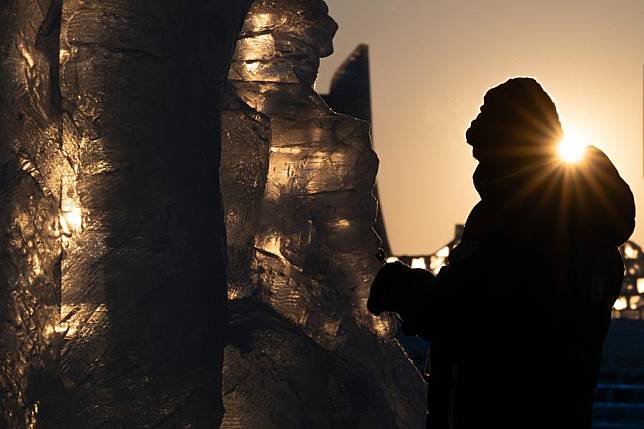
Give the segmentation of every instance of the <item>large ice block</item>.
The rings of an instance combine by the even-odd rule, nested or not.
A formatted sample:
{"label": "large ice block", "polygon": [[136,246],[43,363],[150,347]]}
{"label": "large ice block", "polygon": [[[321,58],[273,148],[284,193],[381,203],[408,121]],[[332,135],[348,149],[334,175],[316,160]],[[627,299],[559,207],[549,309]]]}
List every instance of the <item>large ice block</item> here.
{"label": "large ice block", "polygon": [[[369,49],[368,45],[360,44],[340,66],[333,76],[329,93],[322,96],[332,110],[347,115],[372,123],[371,89],[369,55]],[[377,185],[373,192],[378,201],[378,212],[374,228],[382,241],[382,246],[385,254],[390,255],[391,250],[382,213],[382,204],[378,197],[379,195]]]}
{"label": "large ice block", "polygon": [[[226,218],[230,272],[238,273],[249,258],[248,277],[234,275],[229,283],[230,341],[225,350],[224,375],[224,428],[296,428],[306,426],[303,422],[316,422],[322,427],[422,427],[424,416],[424,385],[418,373],[392,337],[395,327],[391,320],[374,318],[365,310],[370,281],[380,267],[375,255],[380,243],[373,231],[378,206],[372,192],[379,163],[370,142],[369,122],[333,112],[312,87],[317,74],[319,58],[332,53],[332,38],[337,28],[322,0],[256,1],[246,19],[233,57],[225,96],[222,165],[238,165],[226,160],[242,155],[237,148],[247,146],[248,168],[267,155],[267,175],[245,191],[239,170],[222,168],[222,190],[226,213],[238,213]],[[249,114],[264,118],[255,128],[245,125]],[[233,278],[244,278],[246,286],[233,282]],[[251,241],[249,225],[255,224]],[[255,178],[257,169],[246,174]],[[239,207],[244,207],[244,216],[239,215]],[[265,188],[260,199],[256,191]],[[245,251],[238,247],[246,242]]]}
{"label": "large ice block", "polygon": [[223,214],[219,191],[220,119],[217,114],[234,40],[250,2],[217,0],[209,2],[125,2],[118,0],[94,2],[71,0],[63,2],[59,58],[63,137],[61,144],[72,168],[63,179],[62,209],[71,213],[62,266],[61,319],[66,325],[58,363],[64,386],[63,396],[48,428],[148,427],[167,428],[216,428],[222,415],[220,391],[226,296],[225,258]]}

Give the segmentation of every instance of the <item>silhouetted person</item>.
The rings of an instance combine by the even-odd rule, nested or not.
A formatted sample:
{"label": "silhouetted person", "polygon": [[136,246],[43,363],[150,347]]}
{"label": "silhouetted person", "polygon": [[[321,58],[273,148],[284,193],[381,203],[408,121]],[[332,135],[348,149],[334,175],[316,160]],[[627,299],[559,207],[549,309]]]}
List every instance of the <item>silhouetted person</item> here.
{"label": "silhouetted person", "polygon": [[593,394],[599,370],[602,346],[611,319],[611,308],[620,291],[624,266],[617,248],[633,233],[635,211],[632,193],[604,153],[593,147],[586,148],[583,160],[571,165],[558,158],[557,148],[562,132],[555,105],[536,80],[516,77],[487,92],[480,113],[465,134],[479,164],[472,179],[481,199],[468,216],[462,242],[452,251],[447,264],[436,277],[426,270],[412,269],[399,262],[384,265],[373,283],[368,307],[374,314],[391,310],[401,315],[403,326],[431,341],[432,365],[429,393],[428,428],[591,428]]}

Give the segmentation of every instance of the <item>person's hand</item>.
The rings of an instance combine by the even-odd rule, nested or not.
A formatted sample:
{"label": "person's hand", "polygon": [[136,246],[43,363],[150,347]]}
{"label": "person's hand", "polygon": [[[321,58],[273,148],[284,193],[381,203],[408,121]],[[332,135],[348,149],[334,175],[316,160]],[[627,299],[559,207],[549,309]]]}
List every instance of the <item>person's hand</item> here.
{"label": "person's hand", "polygon": [[400,291],[396,290],[398,286],[404,284],[406,279],[411,271],[410,267],[398,261],[386,264],[380,269],[371,286],[369,298],[367,304],[368,311],[377,316],[384,312],[389,311],[395,312],[399,310]]}

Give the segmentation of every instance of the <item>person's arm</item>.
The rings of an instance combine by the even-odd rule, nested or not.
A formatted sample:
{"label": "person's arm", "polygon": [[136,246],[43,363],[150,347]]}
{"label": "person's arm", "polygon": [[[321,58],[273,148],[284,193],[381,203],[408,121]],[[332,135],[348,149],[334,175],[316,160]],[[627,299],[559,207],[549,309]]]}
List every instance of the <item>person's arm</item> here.
{"label": "person's arm", "polygon": [[408,335],[419,335],[429,339],[435,336],[435,332],[442,326],[445,326],[444,315],[444,302],[442,288],[438,285],[437,278],[430,272],[424,269],[413,269],[400,262],[394,262],[383,266],[372,283],[369,299],[367,305],[368,310],[376,316],[386,311],[394,312],[400,316],[404,333]]}

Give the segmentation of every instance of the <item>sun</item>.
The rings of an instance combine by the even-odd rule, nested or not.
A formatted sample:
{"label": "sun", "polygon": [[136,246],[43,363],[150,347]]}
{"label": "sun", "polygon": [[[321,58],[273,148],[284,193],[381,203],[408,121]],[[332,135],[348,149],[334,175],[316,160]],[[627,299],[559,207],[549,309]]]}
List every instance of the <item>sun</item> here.
{"label": "sun", "polygon": [[558,155],[565,163],[575,163],[580,161],[584,156],[588,142],[587,138],[582,134],[576,131],[569,131],[571,130],[565,132],[565,134],[562,140],[558,146]]}

